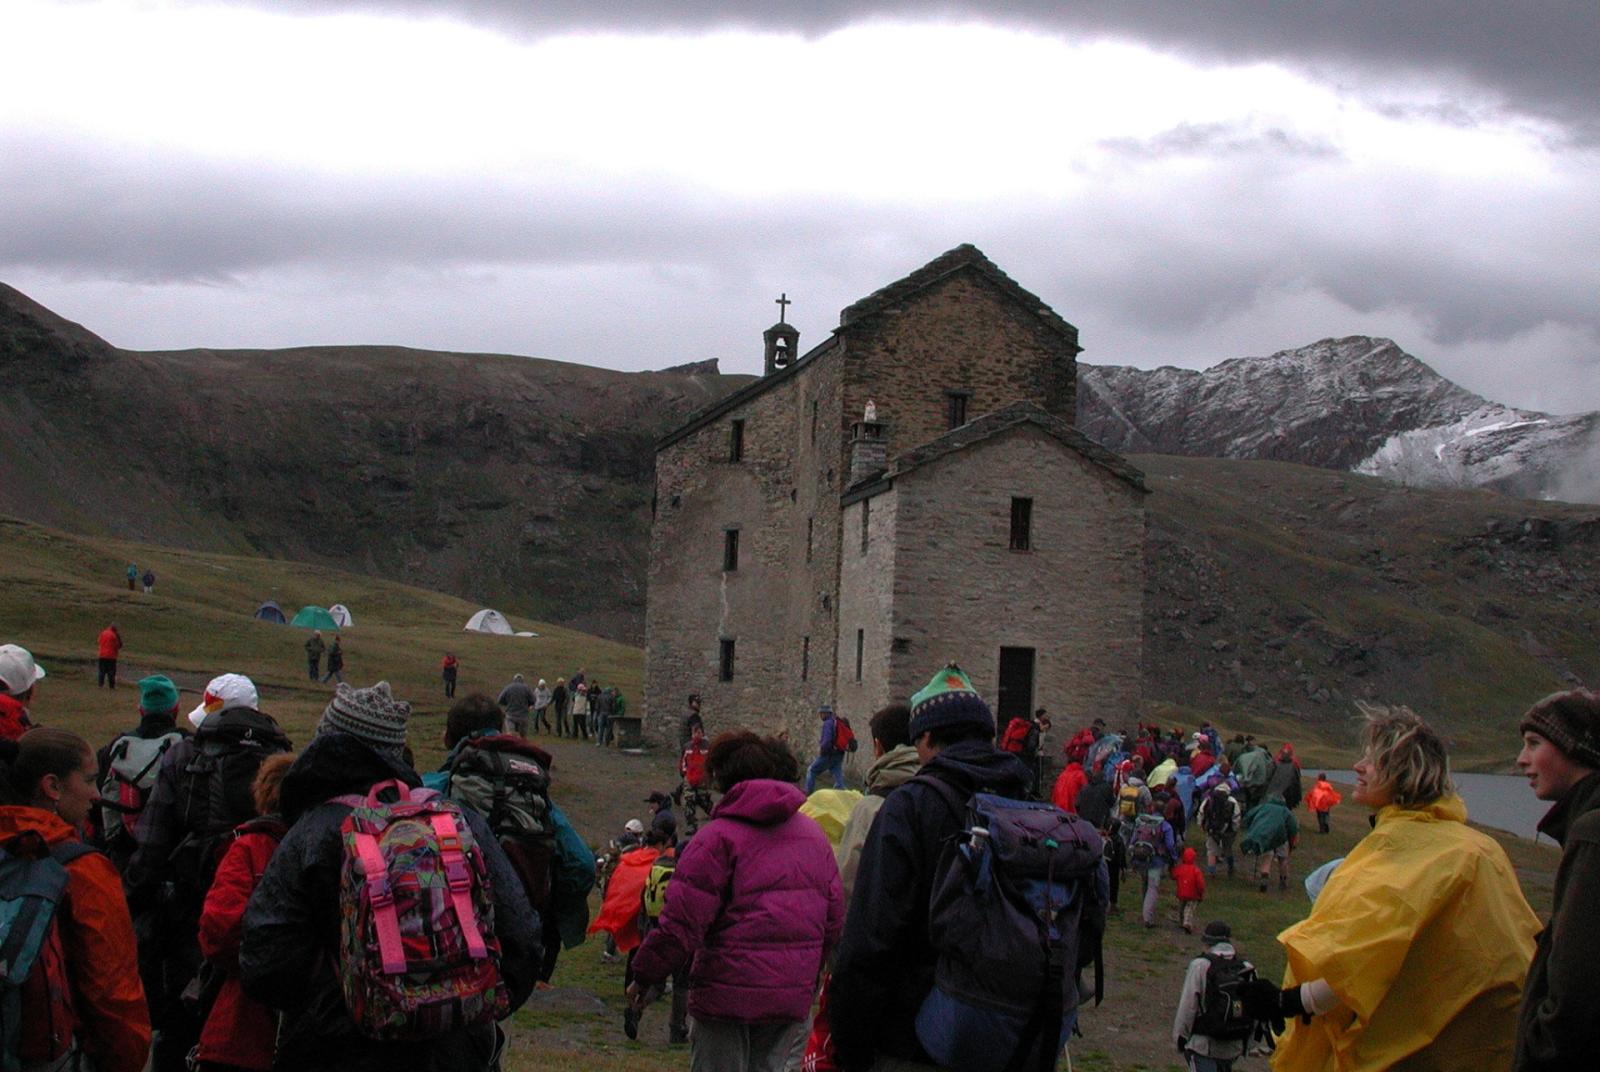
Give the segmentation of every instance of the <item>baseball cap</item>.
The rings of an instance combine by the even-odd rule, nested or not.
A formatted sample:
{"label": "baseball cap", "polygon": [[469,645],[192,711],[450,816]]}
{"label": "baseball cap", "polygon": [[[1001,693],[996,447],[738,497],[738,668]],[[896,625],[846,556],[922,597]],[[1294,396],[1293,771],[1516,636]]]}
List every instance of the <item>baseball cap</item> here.
{"label": "baseball cap", "polygon": [[206,688],[201,704],[188,714],[188,719],[197,729],[208,715],[235,708],[259,709],[259,696],[256,687],[248,677],[239,674],[227,673],[212,679]]}
{"label": "baseball cap", "polygon": [[40,680],[46,677],[44,669],[38,666],[30,652],[18,644],[0,645],[0,685],[6,693],[17,694],[25,692]]}
{"label": "baseball cap", "polygon": [[624,829],[635,834],[642,834],[644,831],[644,827],[641,821],[635,818],[628,820],[625,824]]}

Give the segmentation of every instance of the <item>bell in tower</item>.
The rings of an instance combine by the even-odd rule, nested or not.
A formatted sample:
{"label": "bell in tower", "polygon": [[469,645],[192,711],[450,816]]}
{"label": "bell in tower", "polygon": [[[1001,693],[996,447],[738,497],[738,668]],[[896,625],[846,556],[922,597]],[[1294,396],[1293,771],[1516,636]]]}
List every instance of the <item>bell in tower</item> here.
{"label": "bell in tower", "polygon": [[792,364],[798,357],[798,330],[786,323],[786,306],[791,303],[785,294],[775,301],[780,307],[780,320],[763,333],[764,345],[764,375],[769,375]]}

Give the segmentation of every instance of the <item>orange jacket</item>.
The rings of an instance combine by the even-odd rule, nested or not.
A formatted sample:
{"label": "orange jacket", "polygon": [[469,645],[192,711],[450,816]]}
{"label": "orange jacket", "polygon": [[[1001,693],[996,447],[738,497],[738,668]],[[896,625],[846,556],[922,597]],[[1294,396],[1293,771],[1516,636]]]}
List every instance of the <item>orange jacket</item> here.
{"label": "orange jacket", "polygon": [[[140,978],[134,934],[119,875],[108,858],[96,852],[70,862],[65,913],[59,916],[64,953],[72,975],[74,1008],[79,1019],[78,1032],[84,1049],[101,1072],[142,1072],[150,1049],[151,1031],[145,997]],[[77,838],[76,831],[58,816],[40,809],[23,806],[0,806],[0,843],[27,832],[36,832],[51,846]]]}
{"label": "orange jacket", "polygon": [[589,926],[588,933],[610,932],[620,952],[626,952],[638,946],[642,940],[638,928],[638,917],[641,909],[644,887],[652,865],[661,852],[657,847],[640,846],[623,853],[608,881],[600,914]]}
{"label": "orange jacket", "polygon": [[1318,780],[1305,798],[1308,809],[1314,812],[1330,811],[1335,806],[1339,804],[1342,798],[1340,793],[1328,781]]}
{"label": "orange jacket", "polygon": [[116,659],[123,643],[119,633],[111,627],[107,627],[99,635],[98,642],[99,646],[98,657],[102,659]]}

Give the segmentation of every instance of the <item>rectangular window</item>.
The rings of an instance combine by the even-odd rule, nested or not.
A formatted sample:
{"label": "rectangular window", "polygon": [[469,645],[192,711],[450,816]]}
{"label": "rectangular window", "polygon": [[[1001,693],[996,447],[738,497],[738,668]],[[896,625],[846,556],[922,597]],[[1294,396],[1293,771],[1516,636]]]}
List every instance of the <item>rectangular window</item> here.
{"label": "rectangular window", "polygon": [[729,461],[736,463],[742,461],[744,450],[744,439],[745,421],[741,419],[733,419],[730,426],[729,451]]}
{"label": "rectangular window", "polygon": [[809,671],[809,636],[803,636],[802,641],[802,645],[801,680],[807,680]]}
{"label": "rectangular window", "polygon": [[729,572],[738,570],[739,556],[739,529],[730,528],[725,531],[723,570]]}
{"label": "rectangular window", "polygon": [[1026,551],[1031,549],[1031,511],[1033,502],[1032,498],[1012,497],[1011,502],[1010,527],[1010,549],[1016,551]]}
{"label": "rectangular window", "polygon": [[860,540],[860,552],[865,553],[868,548],[870,516],[870,499],[863,499],[861,503],[862,510],[861,517]]}
{"label": "rectangular window", "polygon": [[818,417],[819,415],[819,401],[814,399],[811,402],[810,429],[810,440],[812,445],[816,444]]}
{"label": "rectangular window", "polygon": [[856,633],[855,658],[855,682],[861,682],[863,677],[864,647],[864,629],[858,629]]}
{"label": "rectangular window", "polygon": [[968,392],[947,392],[947,407],[948,425],[950,429],[956,429],[967,423],[967,404],[970,396]]}
{"label": "rectangular window", "polygon": [[808,517],[807,521],[807,525],[805,549],[805,559],[808,563],[812,560],[813,550],[814,524],[814,517]]}
{"label": "rectangular window", "polygon": [[724,638],[719,641],[719,680],[726,682],[733,680],[735,667],[735,640],[730,638]]}

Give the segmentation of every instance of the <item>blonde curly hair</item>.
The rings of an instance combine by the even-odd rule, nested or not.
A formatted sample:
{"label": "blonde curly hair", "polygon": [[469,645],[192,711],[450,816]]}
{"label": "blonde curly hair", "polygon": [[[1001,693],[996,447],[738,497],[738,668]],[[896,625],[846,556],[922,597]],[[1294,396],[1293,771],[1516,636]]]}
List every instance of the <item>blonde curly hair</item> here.
{"label": "blonde curly hair", "polygon": [[1365,758],[1370,761],[1379,782],[1374,788],[1386,793],[1395,804],[1407,808],[1420,808],[1454,792],[1450,777],[1448,754],[1444,742],[1426,722],[1408,707],[1377,705],[1357,701],[1357,706],[1366,720],[1362,735]]}

